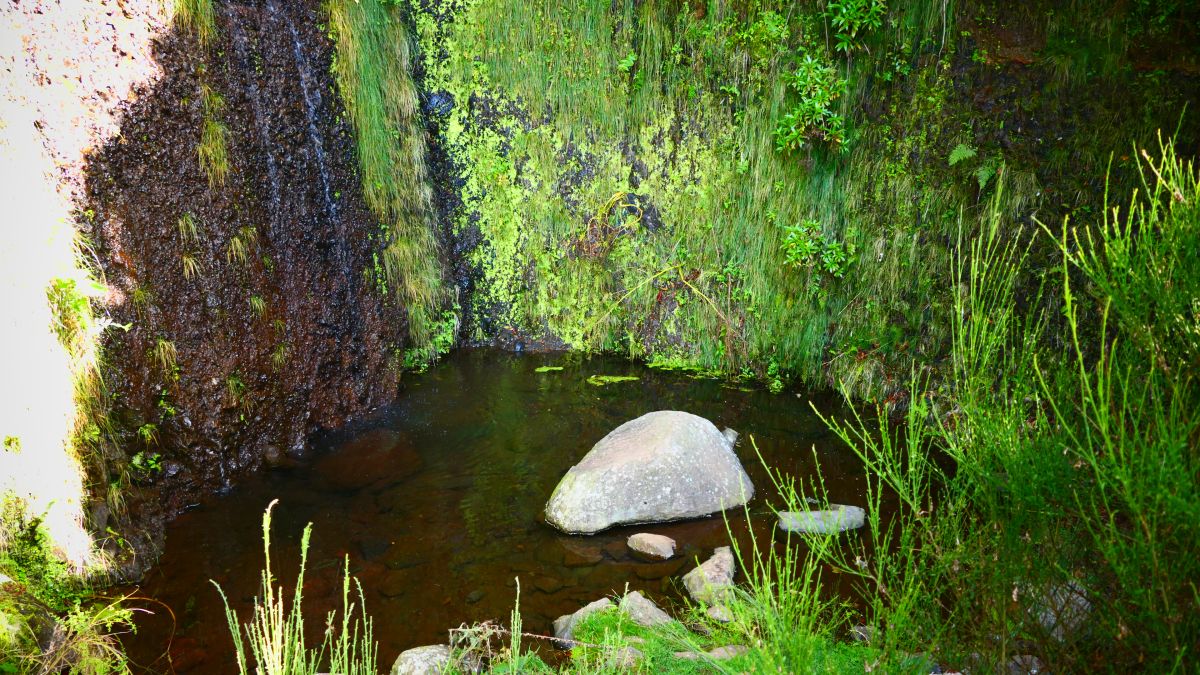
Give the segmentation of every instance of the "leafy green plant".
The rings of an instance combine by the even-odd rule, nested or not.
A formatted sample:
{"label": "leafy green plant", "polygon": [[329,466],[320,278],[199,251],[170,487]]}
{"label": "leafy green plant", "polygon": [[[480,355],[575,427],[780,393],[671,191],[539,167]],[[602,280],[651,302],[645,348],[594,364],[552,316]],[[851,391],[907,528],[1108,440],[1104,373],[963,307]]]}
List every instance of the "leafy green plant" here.
{"label": "leafy green plant", "polygon": [[950,154],[948,160],[948,165],[952,167],[965,160],[974,158],[977,154],[975,148],[963,143],[959,143],[953,149]]}
{"label": "leafy green plant", "polygon": [[636,63],[637,57],[636,52],[631,51],[617,63],[617,70],[622,73],[629,73]]}
{"label": "leafy green plant", "polygon": [[834,30],[835,49],[846,54],[850,53],[862,47],[866,32],[880,28],[887,9],[886,0],[831,0],[826,6],[826,15]]}
{"label": "leafy green plant", "polygon": [[855,259],[856,246],[831,239],[823,234],[819,222],[809,219],[796,224],[783,226],[784,236],[781,248],[786,263],[793,266],[819,269],[835,277],[841,278]]}
{"label": "leafy green plant", "polygon": [[158,445],[158,428],[156,424],[152,423],[145,423],[137,428],[137,434],[144,444],[149,445]]}
{"label": "leafy green plant", "polygon": [[131,467],[144,475],[148,475],[161,473],[162,469],[162,459],[161,454],[142,451],[138,451],[130,460]]}
{"label": "leafy green plant", "polygon": [[226,389],[230,402],[235,406],[239,405],[243,402],[246,390],[246,385],[243,379],[237,373],[233,373],[226,378]]}
{"label": "leafy green plant", "polygon": [[816,141],[825,142],[839,148],[845,141],[845,121],[843,116],[834,109],[834,104],[845,92],[846,82],[838,74],[833,65],[815,58],[810,54],[803,54],[798,60],[795,69],[784,73],[781,78],[799,97],[799,101],[781,117],[776,126],[775,137],[777,149],[783,151],[801,149],[807,142]]}

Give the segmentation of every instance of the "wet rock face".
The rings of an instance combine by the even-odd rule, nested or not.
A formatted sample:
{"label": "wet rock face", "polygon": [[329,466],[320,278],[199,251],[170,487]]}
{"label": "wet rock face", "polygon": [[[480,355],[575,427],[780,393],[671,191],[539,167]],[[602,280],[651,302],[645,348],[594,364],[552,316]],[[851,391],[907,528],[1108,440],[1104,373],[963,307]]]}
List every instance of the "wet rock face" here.
{"label": "wet rock face", "polygon": [[[375,283],[375,255],[382,247],[379,222],[362,199],[352,134],[330,75],[332,45],[318,27],[322,17],[318,1],[261,0],[217,4],[217,39],[204,48],[191,35],[167,34],[156,46],[164,76],[127,106],[119,135],[92,156],[87,173],[87,214],[94,251],[111,290],[107,311],[126,331],[109,331],[105,379],[114,396],[115,419],[130,452],[161,453],[161,467],[140,477],[158,486],[169,512],[176,510],[266,464],[285,462],[316,429],[332,427],[395,396],[397,377],[389,362],[406,333],[404,311]],[[223,182],[213,182],[199,160],[198,145],[206,118],[225,126],[228,171]]]}

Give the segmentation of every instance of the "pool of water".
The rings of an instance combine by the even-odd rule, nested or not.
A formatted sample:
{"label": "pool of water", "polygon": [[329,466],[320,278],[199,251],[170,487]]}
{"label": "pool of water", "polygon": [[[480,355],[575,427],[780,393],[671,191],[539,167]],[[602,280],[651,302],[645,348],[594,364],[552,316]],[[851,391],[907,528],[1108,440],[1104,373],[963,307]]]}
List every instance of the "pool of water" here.
{"label": "pool of water", "polygon": [[[615,358],[554,354],[513,354],[488,350],[460,350],[423,374],[406,376],[398,401],[350,428],[314,441],[308,455],[296,465],[264,473],[182,515],[168,526],[165,554],[137,591],[148,611],[125,642],[135,663],[151,672],[227,672],[233,668],[232,645],[215,582],[220,583],[243,618],[249,615],[263,563],[261,516],[275,498],[272,559],[279,582],[290,588],[297,568],[300,534],[306,522],[314,524],[303,595],[313,640],[319,640],[325,612],[340,606],[342,561],[348,554],[352,573],[361,581],[385,669],[402,649],[446,640],[448,628],[489,619],[507,623],[520,578],[522,616],[526,631],[549,634],[553,619],[601,596],[640,589],[667,607],[682,600],[676,579],[732,536],[745,540],[751,530],[765,535],[775,523],[768,504],[780,502],[749,440],[752,435],[767,464],[804,481],[814,475],[814,455],[818,460],[832,501],[861,505],[864,491],[859,461],[828,431],[810,407],[810,401],[825,414],[846,414],[835,395],[751,390],[646,367]],[[741,432],[737,452],[758,489],[747,519],[742,511],[719,516],[678,523],[617,528],[592,536],[565,536],[542,522],[542,508],[561,476],[611,429],[646,412],[665,409],[686,410]],[[624,541],[637,530],[673,536],[682,554],[668,562],[644,563],[629,557]],[[639,379],[599,386],[586,382],[591,375],[628,375]],[[562,371],[536,372],[541,366],[562,366]]]}

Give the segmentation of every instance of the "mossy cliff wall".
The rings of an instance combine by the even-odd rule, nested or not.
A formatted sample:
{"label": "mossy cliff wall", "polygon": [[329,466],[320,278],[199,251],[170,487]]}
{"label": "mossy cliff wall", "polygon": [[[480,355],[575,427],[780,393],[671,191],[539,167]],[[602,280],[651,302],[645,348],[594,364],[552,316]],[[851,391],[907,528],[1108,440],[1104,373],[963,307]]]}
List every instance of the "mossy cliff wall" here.
{"label": "mossy cliff wall", "polygon": [[[1184,105],[1197,91],[1195,48],[1185,38],[1197,22],[1194,10],[1108,3],[866,2],[861,16],[845,16],[833,3],[632,1],[530,2],[412,0],[407,10],[419,45],[418,69],[434,151],[440,211],[465,273],[461,309],[467,339],[478,342],[615,351],[669,365],[845,385],[855,395],[898,401],[913,362],[936,365],[947,352],[954,254],[996,203],[1011,237],[1074,214],[1076,223],[1092,223],[1104,204],[1105,175],[1111,168],[1115,194],[1124,199],[1133,183],[1132,143],[1153,144],[1156,130],[1176,131]],[[1179,129],[1180,148],[1194,152],[1197,126],[1191,113]],[[777,133],[782,121],[799,119],[800,136]],[[1050,266],[1050,246],[1035,250],[1037,265]]]}

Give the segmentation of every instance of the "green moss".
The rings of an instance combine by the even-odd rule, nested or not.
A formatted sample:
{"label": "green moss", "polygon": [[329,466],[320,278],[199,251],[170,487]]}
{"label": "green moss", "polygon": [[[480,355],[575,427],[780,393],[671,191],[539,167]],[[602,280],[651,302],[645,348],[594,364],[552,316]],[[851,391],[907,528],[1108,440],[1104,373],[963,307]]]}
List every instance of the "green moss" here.
{"label": "green moss", "polygon": [[364,193],[368,204],[381,222],[383,247],[374,260],[378,269],[367,274],[386,281],[385,290],[394,290],[407,312],[409,333],[415,353],[430,355],[444,350],[435,343],[444,338],[446,296],[432,222],[432,194],[425,163],[424,134],[419,117],[419,104],[413,79],[409,35],[398,10],[388,3],[335,0],[328,4],[330,32],[337,48],[333,68],[340,91],[356,133],[356,145]]}

